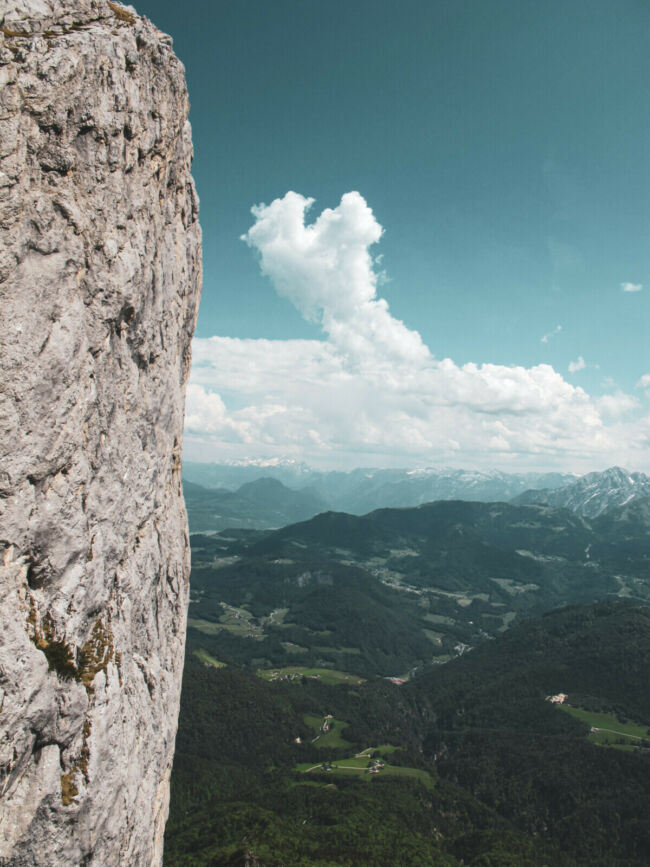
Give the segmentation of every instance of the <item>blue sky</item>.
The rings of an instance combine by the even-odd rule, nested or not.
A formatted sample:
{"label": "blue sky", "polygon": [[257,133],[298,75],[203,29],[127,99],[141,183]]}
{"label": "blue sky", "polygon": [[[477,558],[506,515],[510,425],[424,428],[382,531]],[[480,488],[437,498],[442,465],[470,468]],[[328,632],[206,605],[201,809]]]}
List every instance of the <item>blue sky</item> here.
{"label": "blue sky", "polygon": [[[204,285],[189,406],[186,455],[206,459],[289,455],[324,465],[450,463],[457,466],[586,470],[616,462],[650,470],[648,323],[650,308],[650,106],[648,46],[650,10],[645,0],[581,0],[535,3],[518,0],[229,0],[225,2],[138,2],[137,9],[170,34],[187,70],[204,241]],[[288,191],[316,201],[304,214],[312,230],[297,231]],[[351,235],[344,237],[314,223],[325,208]],[[278,200],[276,211],[251,213],[251,206]],[[415,331],[426,353],[409,354]],[[328,268],[332,260],[351,271],[342,277]],[[361,195],[344,208],[340,198],[354,190]],[[341,303],[356,298],[356,310],[344,312]],[[377,299],[386,299],[390,312],[379,312]]]}

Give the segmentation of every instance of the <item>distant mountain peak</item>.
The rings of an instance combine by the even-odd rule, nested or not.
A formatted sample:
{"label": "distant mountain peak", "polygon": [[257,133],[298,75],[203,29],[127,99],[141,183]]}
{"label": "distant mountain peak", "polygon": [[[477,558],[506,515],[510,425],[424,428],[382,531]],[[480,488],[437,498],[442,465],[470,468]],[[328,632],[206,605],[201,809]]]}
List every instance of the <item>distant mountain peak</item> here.
{"label": "distant mountain peak", "polygon": [[[245,460],[219,464],[199,464],[186,461],[183,468],[184,479],[212,488],[218,487],[239,490],[243,484],[255,482],[262,477],[275,479],[294,491],[300,490],[335,509],[361,515],[381,507],[409,507],[436,500],[462,499],[476,501],[507,501],[528,489],[553,488],[573,482],[578,477],[565,473],[509,473],[492,469],[485,471],[452,468],[447,466],[420,466],[413,468],[380,468],[364,467],[346,471],[319,471],[291,458],[276,457]],[[282,491],[268,483],[257,491]]]}
{"label": "distant mountain peak", "polygon": [[292,469],[300,472],[311,473],[312,469],[309,465],[303,462],[292,458],[284,457],[273,457],[269,458],[246,458],[235,460],[225,460],[221,463],[225,466],[236,467],[283,468]]}
{"label": "distant mountain peak", "polygon": [[537,503],[558,507],[568,508],[584,517],[595,518],[614,508],[620,507],[636,499],[650,496],[650,477],[640,472],[631,473],[627,470],[618,466],[613,466],[603,471],[589,473],[579,478],[575,482],[561,488],[537,490],[529,490],[514,498],[512,502],[520,505]]}
{"label": "distant mountain peak", "polygon": [[239,489],[238,493],[249,492],[255,490],[265,490],[272,491],[289,490],[280,480],[268,476],[264,476],[250,482],[244,483]]}

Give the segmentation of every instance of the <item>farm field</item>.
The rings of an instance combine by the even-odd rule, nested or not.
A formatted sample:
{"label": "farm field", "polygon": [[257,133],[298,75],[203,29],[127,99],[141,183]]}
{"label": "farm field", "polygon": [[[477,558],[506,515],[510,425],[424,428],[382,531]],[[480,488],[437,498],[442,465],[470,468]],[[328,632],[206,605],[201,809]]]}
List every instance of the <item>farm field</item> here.
{"label": "farm field", "polygon": [[327,732],[318,736],[325,717],[314,714],[305,714],[303,718],[306,724],[313,730],[314,734],[318,739],[314,742],[316,747],[323,748],[346,748],[352,745],[342,735],[343,730],[349,726],[348,722],[332,718],[329,721],[331,727]]}
{"label": "farm field", "polygon": [[364,682],[365,679],[351,673],[334,669],[317,668],[298,666],[291,666],[282,668],[268,669],[258,669],[257,674],[264,679],[270,681],[301,676],[315,678],[328,685],[335,685],[344,683],[358,685]]}
{"label": "farm field", "polygon": [[187,622],[188,628],[194,628],[205,634],[215,634],[222,630],[223,626],[217,623],[200,618],[193,618],[189,617]]}
{"label": "farm field", "polygon": [[433,789],[434,785],[433,777],[426,771],[414,768],[390,765],[386,763],[377,774],[366,773],[369,761],[367,757],[356,756],[348,758],[337,760],[328,765],[329,770],[324,770],[322,764],[301,763],[293,769],[304,774],[321,774],[329,776],[344,775],[348,776],[353,775],[368,782],[377,777],[396,777],[409,778],[419,781],[429,789]]}
{"label": "farm field", "polygon": [[384,757],[402,749],[402,747],[388,744],[384,744],[376,747],[368,747],[356,755],[357,758],[364,756],[369,759],[369,758]]}
{"label": "farm field", "polygon": [[201,648],[194,651],[194,655],[202,662],[213,666],[216,668],[220,668],[225,667],[226,663],[220,661],[215,658],[209,654]]}
{"label": "farm field", "polygon": [[[189,617],[187,626],[208,635],[216,635],[224,631],[236,636],[251,638],[260,641],[265,637],[261,627],[251,622],[251,614],[244,609],[237,611],[231,609],[221,616],[219,623],[206,619]],[[238,614],[241,610],[244,614]]]}
{"label": "farm field", "polygon": [[[595,731],[591,731],[588,736],[589,740],[593,743],[602,746],[606,746],[629,750],[642,745],[643,741],[650,741],[650,735],[647,727],[634,722],[621,723],[615,714],[595,712],[588,711],[566,705],[560,705],[561,709],[590,726]],[[616,740],[623,740],[623,743],[615,743]]]}
{"label": "farm field", "polygon": [[425,620],[435,624],[439,624],[451,626],[455,625],[456,621],[450,617],[444,615],[428,613],[423,616]]}
{"label": "farm field", "polygon": [[285,651],[290,654],[300,654],[309,652],[309,648],[298,645],[292,642],[281,642],[281,645]]}

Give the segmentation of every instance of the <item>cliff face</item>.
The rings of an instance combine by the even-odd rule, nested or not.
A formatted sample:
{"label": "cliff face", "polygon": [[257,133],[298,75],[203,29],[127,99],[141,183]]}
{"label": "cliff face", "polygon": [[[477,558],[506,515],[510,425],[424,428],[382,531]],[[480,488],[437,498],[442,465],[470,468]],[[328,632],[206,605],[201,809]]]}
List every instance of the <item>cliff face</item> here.
{"label": "cliff face", "polygon": [[181,680],[189,568],[187,528],[180,474],[184,394],[201,281],[198,205],[190,173],[192,151],[183,67],[173,54],[171,40],[135,13],[106,0],[4,0],[0,8],[0,378],[0,863],[15,865],[147,865],[160,863]]}

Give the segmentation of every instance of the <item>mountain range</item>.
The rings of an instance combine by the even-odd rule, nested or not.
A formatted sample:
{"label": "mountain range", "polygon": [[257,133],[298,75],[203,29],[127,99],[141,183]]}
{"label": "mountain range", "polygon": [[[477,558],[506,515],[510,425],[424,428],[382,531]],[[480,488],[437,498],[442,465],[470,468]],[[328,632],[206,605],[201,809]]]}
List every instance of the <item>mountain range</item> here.
{"label": "mountain range", "polygon": [[650,497],[650,477],[640,472],[633,472],[614,466],[602,472],[592,472],[563,487],[529,490],[514,498],[513,502],[520,505],[535,503],[570,509],[578,514],[591,518],[598,517],[614,507],[622,506],[635,500]]}
{"label": "mountain range", "polygon": [[[209,867],[308,865],[318,867],[399,864],[408,867],[526,867],[641,867],[650,862],[650,707],[646,688],[650,662],[650,503],[643,476],[615,468],[542,491],[543,497],[567,492],[562,504],[513,502],[444,498],[410,507],[373,509],[362,515],[334,510],[306,469],[295,469],[294,489],[273,478],[251,478],[233,491],[184,483],[191,528],[192,568],[185,676],[164,864]],[[398,488],[415,493],[433,484],[488,490],[487,478],[460,471],[391,476],[358,471],[325,479],[341,499],[394,495]],[[579,512],[599,498],[608,505],[591,516]],[[281,527],[288,514],[305,517]]]}
{"label": "mountain range", "polygon": [[209,488],[240,489],[241,485],[264,478],[271,478],[294,490],[307,490],[310,495],[324,502],[328,508],[355,514],[364,514],[377,508],[414,506],[439,499],[461,499],[475,501],[506,501],[530,489],[559,487],[575,481],[576,475],[561,473],[529,473],[511,474],[498,471],[485,472],[446,468],[392,469],[360,468],[349,471],[320,471],[298,462],[258,462],[243,464],[194,463],[186,461],[183,466],[183,476],[187,481]]}
{"label": "mountain range", "polygon": [[192,594],[189,613],[189,638],[217,658],[269,667],[296,664],[331,666],[365,676],[370,674],[397,675],[441,663],[499,633],[523,618],[538,615],[560,605],[620,598],[646,603],[650,602],[650,500],[638,499],[594,519],[544,505],[440,501],[406,509],[380,509],[363,516],[330,511],[277,530],[225,530],[219,533],[192,534]]}
{"label": "mountain range", "polygon": [[[190,516],[195,515],[193,530],[222,529],[228,526],[263,529],[309,518],[321,511],[332,510],[362,515],[379,508],[406,508],[438,500],[457,500],[488,502],[513,502],[518,505],[542,504],[569,509],[588,518],[598,517],[609,509],[650,495],[650,476],[616,467],[578,477],[572,474],[483,472],[448,468],[396,469],[357,469],[347,472],[314,470],[303,464],[288,462],[244,464],[195,464],[187,461],[184,465],[185,492]],[[190,486],[198,485],[213,492],[211,497]],[[199,521],[199,513],[203,514],[207,521]]]}
{"label": "mountain range", "polygon": [[183,489],[191,532],[219,531],[228,528],[248,528],[257,529],[278,528],[297,521],[305,520],[329,508],[328,504],[308,489],[293,490],[274,478],[264,477],[242,484],[235,492],[222,488],[207,488],[183,478]]}

